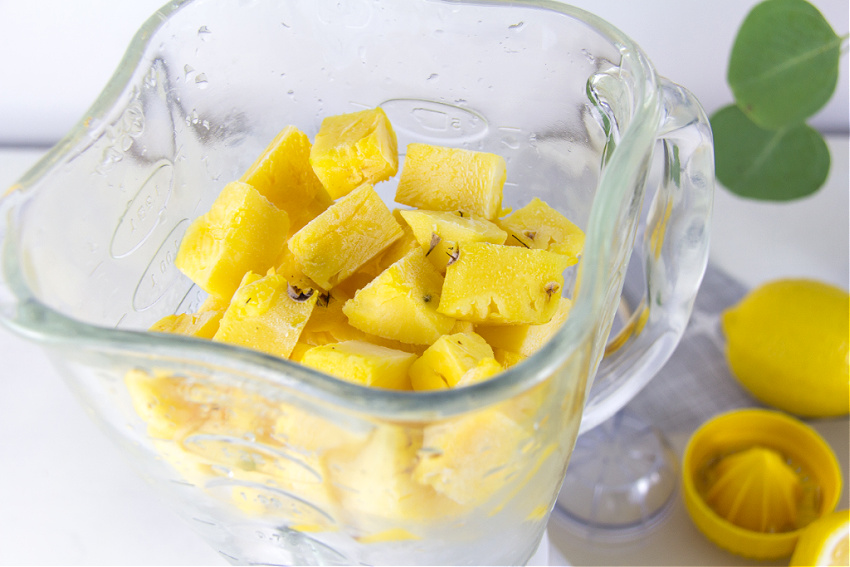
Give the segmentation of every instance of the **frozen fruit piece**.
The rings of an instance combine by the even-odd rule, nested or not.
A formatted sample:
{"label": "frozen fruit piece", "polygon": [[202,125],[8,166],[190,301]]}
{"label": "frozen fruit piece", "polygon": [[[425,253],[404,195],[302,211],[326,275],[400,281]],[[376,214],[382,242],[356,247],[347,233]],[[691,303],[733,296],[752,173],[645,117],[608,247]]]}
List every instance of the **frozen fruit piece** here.
{"label": "frozen fruit piece", "polygon": [[131,370],[125,376],[125,384],[130,395],[134,409],[147,425],[148,436],[158,439],[169,439],[179,438],[198,427],[206,420],[207,416],[200,404],[188,400],[188,385],[185,379],[160,373],[150,374],[141,370]]}
{"label": "frozen fruit piece", "polygon": [[360,267],[403,235],[402,229],[382,200],[369,184],[356,189],[338,201],[292,236],[288,243],[289,249],[297,260],[305,274],[325,290],[329,290],[352,274]]}
{"label": "frozen fruit piece", "polygon": [[546,250],[563,254],[570,258],[570,265],[575,264],[583,249],[585,236],[582,230],[559,212],[540,199],[535,196],[530,203],[515,211],[508,217],[497,221],[498,225],[510,234],[506,244]]}
{"label": "frozen fruit piece", "polygon": [[217,311],[209,310],[196,313],[186,313],[166,316],[155,323],[149,330],[155,332],[159,332],[179,334],[207,339],[211,339],[217,330],[223,311]]}
{"label": "frozen fruit piece", "polygon": [[278,208],[287,212],[290,220],[290,233],[294,233],[332,204],[333,200],[323,186],[309,162],[311,146],[308,136],[293,126],[287,126],[275,137],[262,154],[243,175],[239,180],[253,186],[265,197]]}
{"label": "frozen fruit piece", "polygon": [[197,219],[189,226],[179,248],[175,261],[176,266],[202,289],[214,296],[229,299],[240,283],[244,274],[249,271],[263,273],[272,266],[284,248],[290,225],[287,213],[277,208],[250,185],[242,182],[231,182],[226,185],[208,212]]}
{"label": "frozen fruit piece", "polygon": [[493,358],[494,354],[491,348],[484,339],[473,333],[459,333],[452,335],[444,335],[434,342],[410,368],[410,378],[413,389],[418,391],[450,388],[454,387],[465,373],[476,367],[483,358]]}
{"label": "frozen fruit piece", "polygon": [[457,255],[458,246],[471,242],[490,242],[496,244],[504,244],[508,234],[492,222],[478,216],[456,212],[413,210],[404,210],[399,212],[411,229],[415,237],[426,253],[427,257],[440,272],[444,274],[447,264]]}
{"label": "frozen fruit piece", "polygon": [[389,120],[384,111],[380,107],[372,109],[326,117],[322,122],[310,153],[310,164],[334,200],[344,196],[357,187],[365,183],[373,185],[396,174],[398,167],[398,154],[396,137]]}
{"label": "frozen fruit piece", "polygon": [[492,326],[482,325],[476,326],[476,332],[482,336],[494,349],[502,349],[516,353],[525,357],[530,356],[542,347],[566,321],[572,304],[571,300],[560,296],[558,307],[551,320],[546,323],[538,325],[496,325]]}
{"label": "frozen fruit piece", "polygon": [[448,266],[438,311],[450,316],[479,323],[496,324],[543,324],[551,319],[559,305],[563,286],[563,272],[570,262],[566,256],[549,251],[483,243],[470,243],[460,248],[458,259]]}
{"label": "frozen fruit piece", "polygon": [[415,354],[388,348],[363,341],[354,340],[317,346],[304,353],[301,363],[337,377],[360,385],[397,390],[410,390],[408,370],[417,357]]}
{"label": "frozen fruit piece", "polygon": [[381,337],[406,343],[429,345],[451,329],[454,324],[454,319],[435,311],[439,301],[443,278],[433,265],[427,260],[421,248],[416,247],[400,260],[393,264],[346,302],[342,309],[351,325],[365,332]]}
{"label": "frozen fruit piece", "polygon": [[239,345],[283,357],[289,356],[310,316],[319,294],[312,289],[304,290],[290,286],[283,276],[273,273],[263,277],[249,272],[236,292],[222,318],[214,340]]}
{"label": "frozen fruit piece", "polygon": [[418,482],[432,486],[436,491],[463,505],[469,506],[483,504],[508,485],[509,480],[518,468],[518,447],[527,435],[522,427],[502,413],[496,410],[486,410],[425,427],[422,442],[421,457],[413,471],[413,478]]}
{"label": "frozen fruit piece", "polygon": [[445,211],[464,211],[491,220],[500,217],[503,187],[506,177],[506,166],[504,158],[496,154],[417,143],[407,145],[406,154],[395,197],[396,202],[421,209]]}
{"label": "frozen fruit piece", "polygon": [[460,387],[467,386],[490,379],[505,370],[502,364],[492,357],[486,357],[479,360],[477,364],[472,368],[465,372],[455,386]]}

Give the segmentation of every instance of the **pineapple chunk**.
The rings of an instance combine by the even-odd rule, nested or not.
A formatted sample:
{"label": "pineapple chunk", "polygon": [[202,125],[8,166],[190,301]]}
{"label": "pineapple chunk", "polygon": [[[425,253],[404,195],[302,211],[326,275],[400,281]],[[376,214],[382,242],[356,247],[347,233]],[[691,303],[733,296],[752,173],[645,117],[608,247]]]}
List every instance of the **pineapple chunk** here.
{"label": "pineapple chunk", "polygon": [[492,326],[480,325],[476,326],[476,331],[495,349],[502,349],[522,355],[527,358],[539,350],[565,322],[569,313],[572,303],[570,299],[561,296],[557,310],[549,322],[538,325],[500,325]]}
{"label": "pineapple chunk", "polygon": [[421,248],[416,247],[400,260],[393,264],[371,282],[355,294],[354,298],[346,302],[342,309],[352,326],[365,332],[381,337],[406,343],[429,345],[453,328],[455,320],[436,311],[439,301],[443,278],[427,259]]}
{"label": "pineapple chunk", "polygon": [[395,175],[398,169],[397,139],[388,118],[383,110],[381,107],[324,118],[315,139],[310,155],[310,164],[334,200],[338,199],[365,183],[374,185]]}
{"label": "pineapple chunk", "polygon": [[287,126],[275,137],[262,154],[243,175],[239,180],[253,186],[265,197],[278,208],[287,212],[290,220],[290,233],[294,233],[331,205],[333,201],[312,168],[309,161],[311,146],[309,139],[304,133],[292,126]]}
{"label": "pineapple chunk", "polygon": [[283,357],[288,357],[295,345],[315,306],[318,294],[312,290],[305,291],[291,287],[283,276],[273,273],[263,277],[248,271],[224,314],[213,340],[239,345]]}
{"label": "pineapple chunk", "polygon": [[505,368],[509,368],[521,362],[527,357],[518,353],[499,348],[494,348],[494,358]]}
{"label": "pineapple chunk", "polygon": [[197,219],[190,225],[182,241],[175,259],[176,266],[202,289],[214,296],[230,299],[244,275],[247,271],[264,272],[271,267],[284,248],[290,225],[287,213],[277,208],[248,183],[232,182],[226,185],[208,212]]}
{"label": "pineapple chunk", "polygon": [[377,345],[363,341],[352,340],[338,343],[316,346],[304,353],[301,363],[350,382],[366,386],[399,390],[410,390],[410,380],[408,376],[408,370],[417,357],[417,355]]}
{"label": "pineapple chunk", "polygon": [[423,437],[421,457],[413,471],[413,478],[418,482],[431,486],[438,492],[464,506],[479,506],[486,502],[507,485],[521,462],[518,454],[520,443],[528,437],[523,428],[498,410],[486,410],[425,427]]}
{"label": "pineapple chunk", "polygon": [[564,282],[563,273],[570,261],[566,256],[549,251],[483,243],[470,243],[460,248],[458,260],[448,266],[438,311],[450,316],[479,323],[496,324],[543,324],[550,320],[558,307]]}
{"label": "pineapple chunk", "polygon": [[404,210],[399,213],[411,228],[416,239],[426,252],[427,257],[441,273],[445,273],[447,264],[455,257],[459,246],[471,242],[488,242],[496,244],[504,244],[508,234],[492,222],[474,215],[442,211]]}
{"label": "pineapple chunk", "polygon": [[475,367],[468,370],[457,383],[455,387],[462,387],[485,381],[493,377],[502,372],[504,368],[501,363],[494,358],[490,357],[486,357],[479,360]]}
{"label": "pineapple chunk", "polygon": [[187,384],[185,379],[160,373],[151,375],[141,370],[131,370],[125,376],[125,384],[130,395],[135,412],[146,422],[148,435],[153,438],[169,440],[181,437],[200,426],[207,417],[201,405],[187,400]]}
{"label": "pineapple chunk", "polygon": [[206,339],[212,339],[218,327],[223,311],[217,311],[209,310],[192,314],[186,313],[166,316],[155,323],[149,330],[155,332],[179,334]]}
{"label": "pineapple chunk", "polygon": [[444,335],[434,342],[410,368],[410,378],[413,389],[418,391],[450,388],[454,387],[467,372],[476,367],[482,359],[495,357],[492,349],[483,338],[474,333],[460,333],[452,335]]}
{"label": "pineapple chunk", "polygon": [[366,262],[403,235],[403,230],[371,185],[363,185],[342,198],[292,236],[289,240],[289,248],[305,274],[325,290],[329,290],[352,274]]}
{"label": "pineapple chunk", "polygon": [[506,218],[497,221],[498,225],[510,234],[507,244],[522,246],[529,248],[541,249],[563,254],[570,258],[570,265],[575,264],[583,249],[585,236],[582,230],[559,212],[540,199],[535,197],[530,203],[514,212]]}
{"label": "pineapple chunk", "polygon": [[329,484],[335,488],[342,508],[348,516],[344,521],[357,525],[368,532],[399,526],[403,522],[414,522],[432,518],[443,520],[458,512],[459,506],[448,498],[436,493],[432,487],[415,481],[411,474],[417,460],[417,454],[422,445],[422,430],[380,423],[374,430],[365,446],[346,446],[329,452],[326,461],[329,477]]}
{"label": "pineapple chunk", "polygon": [[396,202],[421,209],[445,211],[461,211],[492,220],[502,215],[501,205],[503,188],[506,178],[506,166],[504,158],[496,154],[417,143],[407,145],[406,155],[395,197]]}

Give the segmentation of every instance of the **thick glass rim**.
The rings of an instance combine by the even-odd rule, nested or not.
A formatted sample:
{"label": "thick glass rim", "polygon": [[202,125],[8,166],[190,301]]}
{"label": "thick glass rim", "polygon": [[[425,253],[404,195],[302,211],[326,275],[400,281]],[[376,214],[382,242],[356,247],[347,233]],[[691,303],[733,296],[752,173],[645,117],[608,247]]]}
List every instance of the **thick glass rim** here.
{"label": "thick glass rim", "polygon": [[[658,80],[650,61],[631,39],[607,22],[589,12],[555,0],[443,0],[455,4],[536,8],[558,12],[586,23],[618,49],[622,61],[628,61],[636,87],[634,113],[602,173],[588,223],[584,256],[581,262],[582,281],[591,284],[580,286],[568,321],[540,351],[492,379],[468,387],[425,392],[411,392],[375,389],[343,381],[288,360],[234,346],[180,336],[101,327],[70,318],[39,301],[25,282],[15,250],[14,236],[7,226],[4,238],[2,269],[14,301],[11,317],[5,307],[0,313],[0,323],[43,346],[59,345],[93,351],[131,353],[170,361],[169,369],[178,369],[180,359],[230,370],[241,375],[256,376],[267,384],[297,389],[300,393],[352,411],[367,411],[371,416],[408,421],[444,417],[488,406],[513,397],[552,376],[580,345],[584,344],[596,329],[591,323],[605,296],[593,283],[605,277],[610,259],[606,249],[606,238],[614,228],[614,215],[605,213],[624,199],[629,186],[611,172],[637,170],[649,146],[654,143],[658,122]],[[16,198],[35,186],[52,168],[87,147],[101,132],[90,128],[91,122],[107,115],[131,89],[146,53],[160,28],[179,11],[206,0],[172,0],[154,13],[137,31],[112,77],[81,120],[0,199],[0,205],[10,213]],[[265,385],[257,387],[261,394]]]}

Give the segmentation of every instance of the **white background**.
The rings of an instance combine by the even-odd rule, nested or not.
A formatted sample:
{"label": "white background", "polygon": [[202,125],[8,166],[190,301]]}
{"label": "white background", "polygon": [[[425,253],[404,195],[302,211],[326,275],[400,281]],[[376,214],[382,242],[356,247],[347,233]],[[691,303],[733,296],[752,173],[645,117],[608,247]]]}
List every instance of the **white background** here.
{"label": "white background", "polygon": [[[32,0],[22,1],[0,0],[0,146],[51,145],[67,132],[93,101],[113,72],[136,30],[165,0]],[[756,0],[573,0],[573,4],[593,12],[612,23],[642,46],[661,74],[691,90],[709,113],[734,101],[725,80],[729,54],[738,28]],[[838,88],[827,106],[809,122],[824,133],[848,133],[848,56],[844,54]],[[848,32],[848,0],[813,0],[840,36]]]}

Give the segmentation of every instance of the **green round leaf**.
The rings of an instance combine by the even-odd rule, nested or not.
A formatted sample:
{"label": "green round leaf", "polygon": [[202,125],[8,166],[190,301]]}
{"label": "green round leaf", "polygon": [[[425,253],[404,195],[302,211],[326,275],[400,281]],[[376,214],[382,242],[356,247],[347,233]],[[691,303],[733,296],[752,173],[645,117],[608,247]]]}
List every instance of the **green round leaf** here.
{"label": "green round leaf", "polygon": [[804,121],[825,105],[834,92],[838,78],[841,40],[818,10],[805,0],[767,0],[755,6],[745,19],[738,33],[731,54],[727,78],[737,104],[753,121],[765,128],[776,129]]}
{"label": "green round leaf", "polygon": [[761,200],[786,201],[806,196],[818,190],[826,180],[830,165],[830,154],[823,137],[808,125],[802,123],[777,131],[764,129],[755,124],[734,104],[723,108],[713,115],[710,120],[714,138],[716,178],[730,191],[742,197]]}

